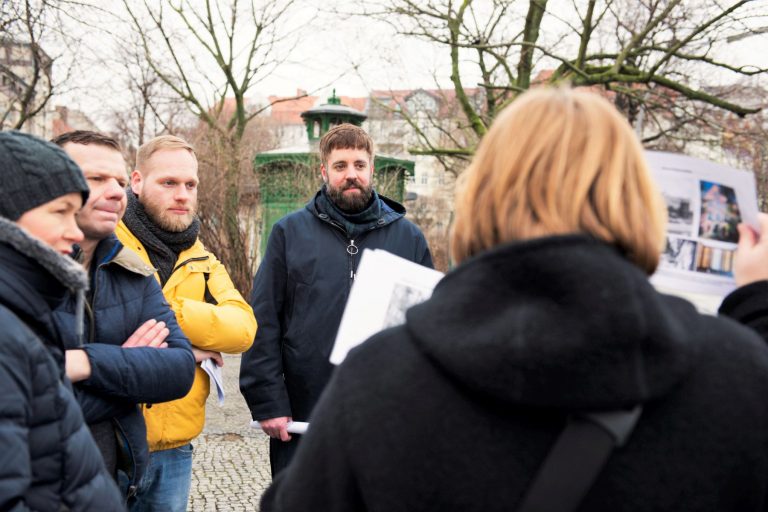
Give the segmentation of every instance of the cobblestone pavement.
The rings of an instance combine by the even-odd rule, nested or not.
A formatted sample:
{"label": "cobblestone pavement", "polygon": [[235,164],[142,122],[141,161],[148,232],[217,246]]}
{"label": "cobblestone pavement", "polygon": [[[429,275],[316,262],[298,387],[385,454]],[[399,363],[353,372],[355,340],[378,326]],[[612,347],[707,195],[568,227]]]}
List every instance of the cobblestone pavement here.
{"label": "cobblestone pavement", "polygon": [[271,481],[268,456],[268,437],[259,431],[249,427],[250,415],[244,400],[239,392],[238,383],[240,356],[225,355],[223,373],[226,396],[225,403],[222,407],[218,405],[214,388],[209,397],[206,410],[206,425],[202,434],[194,442],[193,472],[188,510],[196,512],[211,511],[257,511],[260,497]]}

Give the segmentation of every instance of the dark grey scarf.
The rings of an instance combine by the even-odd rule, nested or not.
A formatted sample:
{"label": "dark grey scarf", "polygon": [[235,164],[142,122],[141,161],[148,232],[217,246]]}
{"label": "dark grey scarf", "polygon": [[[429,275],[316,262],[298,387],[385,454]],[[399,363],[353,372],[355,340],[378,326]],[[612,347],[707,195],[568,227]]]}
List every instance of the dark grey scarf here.
{"label": "dark grey scarf", "polygon": [[381,214],[381,205],[377,193],[373,190],[371,199],[368,204],[362,211],[354,213],[345,212],[338,207],[329,196],[327,192],[327,185],[323,185],[321,192],[317,197],[315,205],[319,211],[328,215],[345,229],[348,238],[355,239],[370,229],[370,224],[376,222],[379,218]]}
{"label": "dark grey scarf", "polygon": [[191,225],[185,230],[181,232],[173,232],[165,230],[156,225],[148,215],[145,209],[131,189],[127,189],[127,196],[128,200],[126,212],[123,221],[128,228],[139,240],[146,250],[152,264],[157,268],[161,283],[164,285],[172,273],[179,253],[191,247],[197,239],[200,227],[199,219],[195,218]]}

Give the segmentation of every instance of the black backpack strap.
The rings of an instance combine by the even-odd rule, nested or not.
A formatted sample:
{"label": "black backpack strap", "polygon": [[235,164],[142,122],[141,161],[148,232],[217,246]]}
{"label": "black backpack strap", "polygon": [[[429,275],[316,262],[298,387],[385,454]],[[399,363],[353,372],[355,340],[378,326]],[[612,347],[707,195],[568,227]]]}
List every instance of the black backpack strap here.
{"label": "black backpack strap", "polygon": [[572,416],[550,451],[526,493],[517,512],[570,512],[576,510],[596,479],[615,447],[623,446],[633,430],[641,414],[642,407],[638,406],[629,411],[615,411]]}
{"label": "black backpack strap", "polygon": [[218,305],[218,302],[213,296],[210,292],[208,285],[208,281],[210,274],[209,272],[203,272],[205,282],[204,297],[204,302],[214,305]]}

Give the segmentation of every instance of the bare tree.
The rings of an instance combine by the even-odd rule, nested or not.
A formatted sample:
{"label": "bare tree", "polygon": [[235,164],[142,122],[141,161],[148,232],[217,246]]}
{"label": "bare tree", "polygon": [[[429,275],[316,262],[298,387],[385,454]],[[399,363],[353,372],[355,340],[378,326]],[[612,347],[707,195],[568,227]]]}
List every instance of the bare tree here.
{"label": "bare tree", "polygon": [[741,118],[727,113],[719,112],[714,121],[715,129],[706,130],[705,134],[709,135],[709,139],[704,142],[717,150],[724,152],[727,159],[726,163],[742,169],[749,170],[754,173],[757,187],[758,205],[761,211],[765,211],[768,206],[768,114],[765,109],[768,105],[768,91],[763,87],[747,84],[740,84],[729,88],[719,88],[718,93],[727,97],[732,95],[763,109],[757,115]]}
{"label": "bare tree", "polygon": [[180,133],[192,130],[197,121],[187,108],[184,102],[155,72],[145,59],[143,50],[136,35],[132,34],[128,39],[127,44],[118,47],[117,58],[111,54],[109,63],[104,61],[103,66],[118,64],[117,76],[123,77],[116,85],[112,94],[126,98],[125,103],[111,102],[108,114],[115,128],[115,135],[121,144],[129,166],[134,167],[136,149],[153,137],[166,133]]}
{"label": "bare tree", "polygon": [[[69,9],[77,10],[81,5],[65,0],[54,2],[43,0],[0,0],[0,125],[0,129],[30,129],[29,124],[34,118],[44,112],[52,96],[61,91],[71,74],[73,67],[73,56],[78,43],[65,27],[65,19],[70,17]],[[69,58],[69,63],[59,70],[58,78],[54,77],[53,70],[55,61],[68,60],[65,56]],[[43,47],[55,48],[58,53],[48,53]],[[44,128],[30,130],[44,136]]]}
{"label": "bare tree", "polygon": [[[144,58],[153,74],[187,105],[201,123],[195,133],[205,132],[205,146],[213,151],[206,159],[215,162],[216,175],[204,179],[210,184],[220,179],[220,197],[214,202],[201,202],[201,218],[210,220],[202,234],[204,241],[225,262],[238,288],[245,293],[249,290],[254,260],[244,244],[245,236],[240,214],[242,173],[251,173],[249,160],[254,148],[242,145],[249,125],[268,105],[250,103],[248,97],[255,84],[271,72],[289,56],[294,35],[288,17],[295,0],[243,1],[184,0],[153,2],[146,0],[140,3],[124,0],[124,5],[134,31],[138,35]],[[213,211],[205,210],[216,201],[224,206]]]}
{"label": "bare tree", "polygon": [[452,213],[452,206],[446,198],[437,196],[432,197],[427,196],[416,198],[414,202],[408,205],[408,218],[419,226],[425,237],[431,252],[434,268],[442,272],[448,272],[450,263],[449,246],[449,226]]}
{"label": "bare tree", "polygon": [[[729,101],[707,91],[703,84],[712,74],[744,77],[765,74],[768,70],[755,66],[737,66],[718,58],[728,40],[766,16],[764,3],[746,0],[704,3],[694,0],[574,0],[553,5],[546,0],[529,0],[523,10],[512,0],[475,1],[471,0],[387,0],[374,3],[365,13],[391,25],[398,34],[443,45],[456,100],[462,111],[458,121],[467,143],[443,145],[425,133],[414,153],[468,157],[498,112],[521,92],[538,83],[569,83],[575,86],[598,87],[611,97],[632,123],[643,120],[648,138],[658,138],[699,117],[701,105],[742,116],[755,113],[760,109]],[[483,90],[483,101],[475,101],[469,91],[468,83]]]}

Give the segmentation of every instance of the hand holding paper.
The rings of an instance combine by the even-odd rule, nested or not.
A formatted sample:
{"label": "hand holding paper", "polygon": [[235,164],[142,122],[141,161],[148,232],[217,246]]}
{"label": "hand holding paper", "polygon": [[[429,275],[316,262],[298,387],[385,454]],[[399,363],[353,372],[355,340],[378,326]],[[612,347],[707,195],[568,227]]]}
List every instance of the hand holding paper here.
{"label": "hand holding paper", "polygon": [[219,405],[223,405],[225,397],[221,366],[217,365],[214,359],[205,359],[200,364],[201,368],[207,373],[214,384],[217,392],[217,397]]}
{"label": "hand holding paper", "polygon": [[[738,225],[739,239],[735,260],[734,273],[737,285],[741,286],[762,280],[768,280],[768,235],[762,236],[749,226],[745,224]],[[768,234],[768,214],[760,213],[758,217],[761,233]]]}
{"label": "hand holding paper", "polygon": [[[744,223],[756,232],[762,229],[759,221],[754,173],[728,167],[717,163],[677,154],[647,151],[646,156],[656,182],[666,202],[668,222],[665,244],[656,272],[652,277],[652,282],[660,291],[680,295],[694,302],[701,311],[715,314],[722,298],[740,284],[735,278],[737,273],[735,256],[740,233],[746,250],[751,246],[757,250],[756,240],[750,241],[753,234],[745,227],[737,228]],[[739,279],[756,280],[746,276],[758,269],[750,267]]]}
{"label": "hand holding paper", "polygon": [[[309,422],[304,422],[292,421],[287,423],[287,432],[294,434],[305,434],[309,426]],[[253,420],[250,424],[252,428],[262,429],[260,422]]]}
{"label": "hand holding paper", "polygon": [[339,365],[350,350],[381,330],[404,323],[406,309],[428,299],[437,283],[444,276],[441,272],[422,266],[381,249],[372,250],[366,249],[362,255],[353,286],[344,311],[330,359],[331,364]]}

